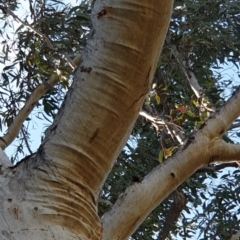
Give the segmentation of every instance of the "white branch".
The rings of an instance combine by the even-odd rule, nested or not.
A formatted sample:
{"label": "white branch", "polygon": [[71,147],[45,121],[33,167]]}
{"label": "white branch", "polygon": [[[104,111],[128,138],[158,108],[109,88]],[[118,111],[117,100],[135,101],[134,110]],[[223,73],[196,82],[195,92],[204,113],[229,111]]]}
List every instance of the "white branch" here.
{"label": "white branch", "polygon": [[237,233],[232,235],[230,239],[231,240],[235,240],[239,239],[240,235],[240,229]]}
{"label": "white branch", "polygon": [[[157,167],[144,178],[142,182],[136,183],[127,188],[125,192],[121,194],[111,210],[103,216],[102,221],[104,231],[102,240],[113,239],[113,235],[117,239],[124,239],[131,235],[153,209],[158,205],[173,191],[188,178],[201,167],[208,164],[213,161],[216,154],[216,150],[224,143],[220,141],[221,137],[231,124],[240,114],[240,107],[239,103],[240,99],[240,88],[238,88],[234,94],[220,110],[210,116],[208,120],[203,124],[194,136],[190,138],[182,148],[174,155]],[[240,150],[238,146],[232,147],[229,146],[229,152],[234,149],[234,153],[229,156],[230,159],[235,158],[235,154]],[[223,157],[227,159],[226,153]]]}
{"label": "white branch", "polygon": [[213,151],[212,161],[212,163],[217,162],[221,162],[238,161],[236,162],[240,161],[240,145],[238,144],[234,144],[228,143],[221,139],[219,139],[214,142]]}
{"label": "white branch", "polygon": [[[221,137],[229,128],[233,121],[239,117],[240,115],[240,107],[239,103],[240,99],[240,87],[238,87],[238,88],[224,105],[214,113],[210,115],[209,119],[206,121],[200,129],[203,127],[202,132],[203,130],[205,135],[211,138]],[[205,128],[204,125],[208,125]]]}
{"label": "white branch", "polygon": [[5,169],[11,166],[12,166],[10,159],[8,158],[4,151],[0,148],[0,173],[1,175],[3,171],[4,172]]}
{"label": "white branch", "polygon": [[[0,147],[4,150],[15,138],[19,132],[23,123],[27,117],[28,117],[32,110],[35,106],[37,102],[50,87],[54,86],[58,82],[61,75],[61,72],[57,70],[57,73],[53,74],[51,78],[48,82],[41,84],[33,91],[30,97],[27,101],[24,106],[19,112],[10,126],[7,133],[2,137],[0,139]],[[80,62],[81,56],[80,54],[73,59],[73,63],[74,63],[76,67]],[[71,69],[68,69],[69,72],[71,72]]]}
{"label": "white branch", "polygon": [[161,120],[160,120],[157,118],[152,116],[146,112],[144,111],[140,111],[139,114],[140,115],[144,117],[154,123],[158,124],[165,125],[165,122]]}
{"label": "white branch", "polygon": [[171,49],[174,56],[179,64],[181,69],[189,83],[191,88],[196,96],[197,98],[201,98],[203,94],[203,90],[201,86],[199,84],[195,75],[191,70],[187,64],[186,63],[186,62],[181,55],[181,53],[177,50],[176,46],[172,44],[169,37],[167,37],[166,40],[168,44]]}
{"label": "white branch", "polygon": [[239,128],[240,127],[240,123],[234,123],[236,124],[232,124],[229,128],[228,130],[233,130],[231,129]]}
{"label": "white branch", "polygon": [[181,145],[183,145],[185,137],[184,136],[183,132],[182,132],[180,127],[179,127],[174,124],[167,122],[166,123],[166,127],[170,134],[171,134],[172,138],[176,139]]}

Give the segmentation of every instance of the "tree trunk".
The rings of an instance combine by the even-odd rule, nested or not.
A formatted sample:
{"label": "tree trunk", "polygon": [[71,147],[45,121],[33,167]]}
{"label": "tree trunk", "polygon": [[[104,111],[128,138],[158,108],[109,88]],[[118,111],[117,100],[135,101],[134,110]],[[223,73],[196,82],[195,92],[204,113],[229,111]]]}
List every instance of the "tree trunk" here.
{"label": "tree trunk", "polygon": [[14,167],[3,169],[0,177],[1,185],[0,206],[1,210],[0,221],[0,239],[13,239],[17,240],[70,239],[101,239],[103,230],[97,214],[97,200],[99,192],[115,160],[126,142],[149,88],[164,40],[169,22],[173,1],[169,0],[129,0],[125,1],[115,0],[97,0],[92,11],[92,34],[82,55],[82,61],[76,71],[73,84],[46,138],[38,150],[37,153],[24,159]]}

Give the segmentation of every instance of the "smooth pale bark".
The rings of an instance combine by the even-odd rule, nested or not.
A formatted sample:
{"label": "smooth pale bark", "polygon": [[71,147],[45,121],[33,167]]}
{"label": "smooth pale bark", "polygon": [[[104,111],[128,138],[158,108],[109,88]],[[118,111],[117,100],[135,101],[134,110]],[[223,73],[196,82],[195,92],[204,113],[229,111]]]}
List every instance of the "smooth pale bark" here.
{"label": "smooth pale bark", "polygon": [[239,239],[240,235],[240,229],[237,233],[232,235],[230,239],[231,240],[235,240]]}
{"label": "smooth pale bark", "polygon": [[[32,240],[53,239],[87,239],[101,239],[103,229],[97,214],[97,200],[99,192],[116,158],[123,147],[131,131],[151,82],[169,23],[173,1],[167,0],[130,0],[126,1],[114,0],[97,0],[94,7],[92,17],[92,35],[82,55],[82,61],[76,72],[74,82],[50,130],[48,135],[36,154],[25,159],[15,167],[5,169],[0,177],[1,186],[0,205],[1,212],[0,219],[0,239]],[[113,236],[111,239],[118,239]]]}
{"label": "smooth pale bark", "polygon": [[118,240],[123,239],[132,234],[134,231],[154,208],[158,205],[173,191],[196,171],[201,167],[210,163],[218,161],[240,160],[240,145],[229,144],[223,141],[221,138],[231,124],[240,114],[240,87],[222,108],[212,115],[209,118],[200,128],[173,157],[169,158],[162,164],[157,167],[144,178],[143,181],[134,184],[127,188],[125,192],[121,194],[112,209],[103,216],[102,220],[104,232],[103,233],[103,240],[114,239]]}

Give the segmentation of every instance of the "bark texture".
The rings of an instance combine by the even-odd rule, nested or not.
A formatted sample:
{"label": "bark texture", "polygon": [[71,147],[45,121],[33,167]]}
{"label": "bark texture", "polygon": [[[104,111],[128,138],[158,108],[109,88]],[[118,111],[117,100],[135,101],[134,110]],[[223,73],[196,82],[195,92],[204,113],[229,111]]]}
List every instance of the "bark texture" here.
{"label": "bark texture", "polygon": [[213,162],[228,161],[239,159],[240,153],[240,145],[229,144],[222,140],[222,136],[226,131],[234,120],[240,115],[240,108],[239,104],[240,98],[240,88],[238,88],[233,95],[224,106],[213,114],[208,119],[193,136],[188,139],[183,147],[174,155],[158,166],[143,179],[140,183],[136,183],[127,188],[125,192],[121,194],[112,209],[104,215],[102,219],[104,232],[103,233],[103,240],[109,239],[113,236],[117,239],[123,239],[133,233],[134,231],[154,208],[160,204],[169,194],[201,167]]}
{"label": "bark texture", "polygon": [[[0,229],[1,239],[14,239],[18,240],[37,239],[101,239],[103,229],[97,214],[97,200],[99,192],[114,162],[127,140],[149,88],[164,40],[169,23],[173,1],[167,0],[129,0],[125,1],[113,0],[96,0],[92,15],[92,34],[82,55],[82,61],[76,72],[73,84],[46,138],[40,147],[36,154],[25,159],[15,167],[6,169],[1,177],[1,186],[0,207],[3,211],[0,217],[1,224]],[[132,231],[129,227],[123,237],[127,237]],[[113,235],[108,239],[122,239]]]}

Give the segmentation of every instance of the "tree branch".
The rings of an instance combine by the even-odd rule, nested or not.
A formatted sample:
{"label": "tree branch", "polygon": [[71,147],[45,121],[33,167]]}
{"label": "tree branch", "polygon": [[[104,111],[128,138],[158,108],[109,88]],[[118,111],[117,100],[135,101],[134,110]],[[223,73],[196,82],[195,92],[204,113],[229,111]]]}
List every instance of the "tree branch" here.
{"label": "tree branch", "polygon": [[231,124],[231,125],[228,130],[231,130],[235,128],[239,128],[240,127],[240,123],[234,123],[236,124]]}
{"label": "tree branch", "polygon": [[[36,29],[26,22],[22,21],[19,17],[10,10],[7,8],[0,5],[0,9],[5,13],[6,13],[13,17],[16,21],[20,22],[22,25],[26,27],[39,36],[45,41],[50,49],[54,51],[59,51],[59,48],[53,44],[49,38],[44,34],[40,32]],[[63,53],[64,56],[66,60],[73,70],[76,67],[74,63],[68,55],[69,54]]]}
{"label": "tree branch", "polygon": [[59,49],[55,48],[49,39],[46,35],[40,32],[34,28],[29,24],[28,23],[23,21],[16,15],[10,10],[6,7],[4,7],[0,5],[0,9],[5,13],[9,14],[11,16],[17,21],[19,22],[26,27],[45,40],[49,48],[56,51]]}
{"label": "tree branch", "polygon": [[142,111],[139,112],[139,116],[140,115],[144,117],[150,121],[151,122],[158,124],[165,125],[165,122],[161,120],[160,120],[157,118],[152,116],[148,113],[147,112],[142,110]]}
{"label": "tree branch", "polygon": [[23,128],[21,126],[21,130],[23,137],[24,140],[27,148],[31,156],[32,152],[33,153],[28,142],[26,135]]}
{"label": "tree branch", "polygon": [[213,148],[213,156],[211,161],[210,162],[210,163],[219,162],[229,162],[230,160],[233,161],[240,161],[240,145],[228,143],[221,139],[217,140],[216,140],[214,145]]}
{"label": "tree branch", "polygon": [[[10,126],[7,132],[4,136],[0,138],[0,148],[5,149],[15,138],[19,132],[23,123],[25,120],[29,115],[35,106],[37,102],[49,88],[49,86],[51,87],[58,83],[59,79],[61,76],[61,71],[57,70],[55,74],[52,75],[51,79],[47,82],[39,85],[32,93],[30,97],[27,101],[24,106],[19,112]],[[72,61],[76,67],[80,62],[81,56],[79,53]],[[71,69],[66,69],[70,72],[71,72]]]}
{"label": "tree branch", "polygon": [[239,239],[240,235],[240,229],[237,233],[232,235],[230,239],[231,240],[235,240]]}
{"label": "tree branch", "polygon": [[158,240],[164,240],[168,237],[171,230],[172,225],[177,221],[181,212],[185,206],[187,201],[185,196],[184,195],[181,190],[177,189],[174,192],[174,202],[173,202],[165,221],[161,231],[159,233]]}
{"label": "tree branch", "polygon": [[231,124],[235,119],[239,117],[240,113],[240,106],[238,101],[240,101],[240,88],[239,86],[236,90],[224,105],[214,113],[210,115],[210,116],[206,122],[201,125],[199,129],[211,139],[215,137],[214,141],[217,137],[221,138],[228,129]]}
{"label": "tree branch", "polygon": [[[121,194],[111,210],[102,216],[103,231],[103,240],[108,239],[112,239],[112,235],[117,239],[123,239],[132,234],[140,224],[154,208],[158,205],[173,191],[188,178],[200,168],[207,165],[211,162],[216,161],[215,157],[220,146],[222,147],[226,145],[221,142],[221,138],[231,124],[240,114],[240,107],[239,103],[240,99],[240,88],[238,88],[232,96],[221,109],[212,114],[209,118],[189,140],[185,144],[178,152],[150,172],[140,183],[136,183],[130,186]],[[230,155],[229,158],[222,150],[220,158],[222,159],[231,160],[236,159],[236,155],[239,150],[239,146],[227,146],[227,151]],[[230,153],[231,148],[235,153]]]}
{"label": "tree branch", "polygon": [[182,131],[180,130],[182,130],[181,127],[177,126],[174,124],[170,122],[166,122],[166,127],[172,138],[177,140],[181,145],[183,145],[185,137]]}
{"label": "tree branch", "polygon": [[195,75],[187,65],[185,60],[183,58],[180,53],[177,49],[175,45],[172,44],[169,36],[167,36],[166,39],[166,41],[169,46],[170,47],[175,58],[179,64],[181,69],[189,83],[191,88],[198,99],[202,97],[203,95],[203,90],[200,86]]}
{"label": "tree branch", "polygon": [[235,162],[231,162],[220,164],[215,165],[211,166],[206,166],[201,168],[196,171],[196,173],[205,172],[214,172],[219,171],[228,167],[238,168],[240,167],[240,163],[237,161],[233,161]]}
{"label": "tree branch", "polygon": [[151,116],[150,114],[145,111],[141,110],[143,111],[140,111],[139,115],[144,117],[152,123],[156,129],[157,133],[159,130],[158,125],[160,125],[165,126],[168,132],[171,136],[171,137],[176,139],[182,146],[184,138],[182,131],[181,133],[181,131],[179,127],[172,123],[164,121],[165,120],[160,120],[159,118]]}

